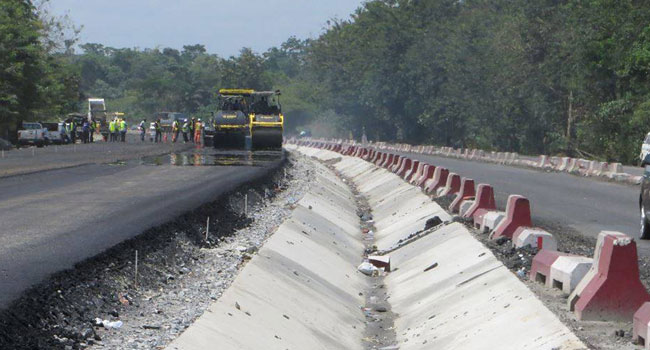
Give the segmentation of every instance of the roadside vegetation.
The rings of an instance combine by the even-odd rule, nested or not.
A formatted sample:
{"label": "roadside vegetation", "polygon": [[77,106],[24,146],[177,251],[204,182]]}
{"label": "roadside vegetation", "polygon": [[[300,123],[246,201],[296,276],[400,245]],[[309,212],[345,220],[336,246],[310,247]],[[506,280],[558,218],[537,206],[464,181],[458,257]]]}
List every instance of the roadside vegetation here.
{"label": "roadside vegetation", "polygon": [[0,5],[0,125],[23,120],[57,116],[82,110],[85,97],[103,97],[112,111],[126,112],[131,118],[149,118],[157,110],[175,110],[204,116],[211,110],[218,87],[248,87],[256,89],[281,89],[289,133],[308,128],[316,135],[360,137],[364,129],[370,139],[511,151],[527,154],[564,154],[635,163],[643,137],[650,129],[650,3],[628,0],[544,0],[536,1],[514,0],[376,0],[367,2],[346,20],[331,20],[319,38],[305,40],[290,38],[283,44],[260,54],[244,47],[238,56],[225,58],[208,52],[199,44],[180,48],[113,48],[89,42],[75,49],[79,30],[62,18],[54,18],[26,0],[4,0]]}

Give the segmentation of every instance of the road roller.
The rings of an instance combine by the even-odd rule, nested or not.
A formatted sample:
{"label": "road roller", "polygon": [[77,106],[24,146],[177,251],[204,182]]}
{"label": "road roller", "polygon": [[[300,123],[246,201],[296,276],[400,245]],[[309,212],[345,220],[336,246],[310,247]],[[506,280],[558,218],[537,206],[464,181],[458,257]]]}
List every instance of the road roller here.
{"label": "road roller", "polygon": [[280,101],[280,90],[274,91],[257,91],[251,94],[250,122],[250,131],[253,149],[281,149],[283,140],[283,131],[284,117],[282,113]]}
{"label": "road roller", "polygon": [[246,145],[246,138],[250,136],[250,119],[249,112],[252,96],[255,90],[245,89],[220,89],[218,93],[218,111],[212,113],[213,137],[213,146],[218,149],[222,149],[226,148],[233,149],[245,149]]}

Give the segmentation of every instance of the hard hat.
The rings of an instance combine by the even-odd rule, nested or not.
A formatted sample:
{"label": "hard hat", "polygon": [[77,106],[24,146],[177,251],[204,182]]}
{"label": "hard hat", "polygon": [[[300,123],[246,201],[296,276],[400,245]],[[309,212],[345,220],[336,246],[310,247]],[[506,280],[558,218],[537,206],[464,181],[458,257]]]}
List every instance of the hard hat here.
{"label": "hard hat", "polygon": [[201,119],[201,118],[199,118],[198,120],[200,123]]}

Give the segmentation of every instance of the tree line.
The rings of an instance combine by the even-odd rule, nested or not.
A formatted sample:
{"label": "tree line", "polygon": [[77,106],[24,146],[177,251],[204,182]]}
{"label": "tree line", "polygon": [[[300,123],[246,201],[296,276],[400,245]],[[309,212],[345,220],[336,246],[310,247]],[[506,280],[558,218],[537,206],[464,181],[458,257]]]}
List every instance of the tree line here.
{"label": "tree line", "polygon": [[370,139],[511,151],[527,154],[567,154],[634,163],[650,122],[650,87],[647,80],[650,67],[650,3],[634,0],[376,0],[366,2],[346,20],[331,20],[319,38],[304,40],[293,38],[260,54],[245,48],[236,56],[225,58],[207,52],[203,45],[186,45],[180,50],[169,48],[114,48],[92,43],[83,44],[75,53],[76,37],[57,44],[53,33],[66,28],[44,15],[28,0],[7,0],[0,2],[0,123],[81,111],[86,97],[103,97],[112,111],[121,111],[134,118],[148,118],[156,111],[171,110],[207,116],[214,107],[215,91],[221,87],[245,87],[257,89],[280,89],[289,133],[308,128],[316,135],[360,138],[364,130]]}

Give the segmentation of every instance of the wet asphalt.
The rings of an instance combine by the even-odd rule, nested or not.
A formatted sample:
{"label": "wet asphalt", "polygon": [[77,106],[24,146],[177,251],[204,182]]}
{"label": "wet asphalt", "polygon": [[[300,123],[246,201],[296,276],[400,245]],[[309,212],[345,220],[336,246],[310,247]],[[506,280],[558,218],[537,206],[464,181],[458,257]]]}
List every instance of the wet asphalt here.
{"label": "wet asphalt", "polygon": [[[244,184],[262,177],[281,164],[283,152],[220,151],[209,149],[191,150],[104,163],[83,165],[57,170],[40,170],[27,174],[0,178],[0,308],[5,307],[25,290],[56,272],[71,268],[74,264],[96,255],[123,241],[134,237],[148,229],[164,223],[207,202],[216,200],[219,196]],[[77,159],[84,150],[77,144],[77,151],[69,154]],[[0,160],[0,166],[7,170],[11,165]],[[59,151],[55,157],[64,157]]]}

